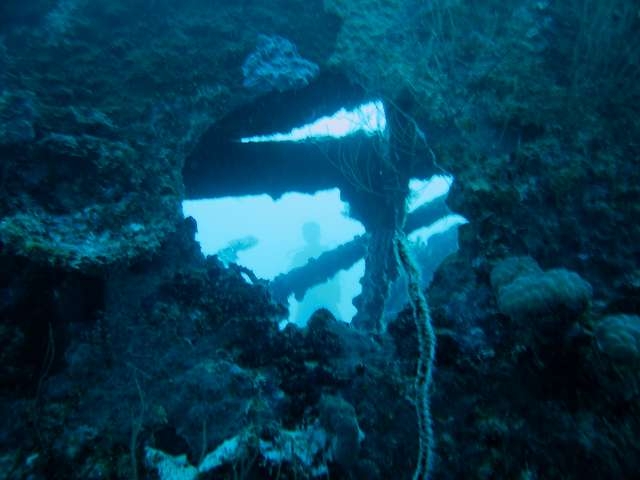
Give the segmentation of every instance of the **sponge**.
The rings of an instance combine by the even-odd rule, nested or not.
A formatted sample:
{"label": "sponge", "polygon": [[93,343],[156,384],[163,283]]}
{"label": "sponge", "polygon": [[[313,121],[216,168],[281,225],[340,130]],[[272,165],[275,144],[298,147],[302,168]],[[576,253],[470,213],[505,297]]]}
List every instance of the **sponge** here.
{"label": "sponge", "polygon": [[596,326],[594,332],[598,347],[603,354],[615,360],[627,363],[636,363],[640,361],[640,316],[624,314],[617,314],[604,317]]}

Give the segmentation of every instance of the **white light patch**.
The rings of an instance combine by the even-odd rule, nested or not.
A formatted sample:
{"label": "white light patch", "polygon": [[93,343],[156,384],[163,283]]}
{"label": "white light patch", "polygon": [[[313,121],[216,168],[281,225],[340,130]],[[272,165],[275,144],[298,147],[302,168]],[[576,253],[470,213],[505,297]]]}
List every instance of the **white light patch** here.
{"label": "white light patch", "polygon": [[[364,227],[358,222],[344,215],[347,206],[340,198],[340,193],[337,188],[312,195],[289,193],[275,201],[266,195],[183,201],[184,215],[196,218],[198,229],[196,239],[200,244],[204,254],[211,255],[221,253],[240,240],[236,258],[230,260],[251,269],[258,278],[272,279],[281,273],[289,271],[307,261],[311,252],[313,258],[364,233]],[[328,308],[339,319],[349,322],[356,312],[351,300],[362,290],[359,280],[365,270],[363,259],[347,271],[341,271],[331,280],[339,295],[329,298],[326,294],[332,294],[331,288],[326,287],[323,295],[322,285],[310,289],[302,302],[292,300],[289,320],[283,323],[293,322],[302,325],[316,308]],[[320,233],[318,244],[310,245],[309,240],[304,238],[303,225],[308,222],[316,223]],[[246,281],[250,282],[248,276],[243,275]],[[252,243],[244,239],[256,239]]]}
{"label": "white light patch", "polygon": [[449,215],[435,222],[431,225],[417,229],[408,235],[409,240],[413,242],[420,241],[426,244],[431,236],[444,232],[454,227],[468,223],[468,222],[464,217],[457,215]]}
{"label": "white light patch", "polygon": [[427,180],[411,179],[409,183],[410,192],[408,200],[408,208],[409,212],[414,211],[421,206],[443,195],[447,194],[450,188],[453,178],[452,176],[436,175]]}
{"label": "white light patch", "polygon": [[200,244],[204,254],[209,255],[217,254],[236,240],[255,237],[255,244],[238,250],[235,262],[252,270],[259,278],[272,279],[279,274],[290,270],[295,253],[305,248],[305,242],[301,230],[304,222],[316,222],[321,230],[321,242],[325,249],[331,249],[350,240],[357,235],[364,233],[364,227],[358,222],[343,215],[347,207],[340,197],[338,188],[310,195],[295,193],[287,193],[277,200],[265,195],[183,201],[183,213],[196,219],[198,228],[196,239]]}
{"label": "white light patch", "polygon": [[296,142],[309,139],[320,138],[341,138],[360,131],[370,136],[383,133],[386,128],[386,117],[382,101],[374,101],[361,105],[356,109],[348,111],[343,108],[330,117],[323,117],[310,124],[293,129],[287,133],[279,133],[268,135],[263,135],[241,138],[240,143],[281,142]]}

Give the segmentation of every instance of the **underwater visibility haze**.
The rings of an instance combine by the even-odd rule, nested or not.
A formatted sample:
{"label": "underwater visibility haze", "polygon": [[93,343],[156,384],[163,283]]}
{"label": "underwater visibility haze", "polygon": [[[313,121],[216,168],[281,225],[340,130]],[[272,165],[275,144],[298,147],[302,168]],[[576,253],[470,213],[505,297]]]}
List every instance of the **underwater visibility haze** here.
{"label": "underwater visibility haze", "polygon": [[26,480],[404,479],[421,480],[640,479],[640,2],[628,0],[2,0],[0,14],[0,478]]}

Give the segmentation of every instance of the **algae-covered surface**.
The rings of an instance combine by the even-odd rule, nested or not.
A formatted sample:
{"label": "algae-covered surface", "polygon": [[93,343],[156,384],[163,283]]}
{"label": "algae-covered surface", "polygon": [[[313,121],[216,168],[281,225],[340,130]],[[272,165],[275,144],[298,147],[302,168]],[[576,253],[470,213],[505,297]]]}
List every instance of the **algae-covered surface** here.
{"label": "algae-covered surface", "polygon": [[[640,6],[633,0],[524,1],[406,0],[185,0],[4,0],[0,6],[0,341],[0,477],[12,479],[344,478],[531,479],[635,478],[640,470],[640,225]],[[226,195],[316,190],[336,186],[367,233],[269,282],[237,262],[239,256],[205,256],[195,238],[197,225],[181,211],[196,181]],[[299,146],[243,146],[240,137],[293,126],[365,100],[385,106],[385,131]],[[320,308],[302,325],[284,325],[289,292],[297,296],[362,258],[366,267],[353,323]],[[406,209],[410,178],[450,175],[452,188],[425,217]],[[432,237],[426,245],[406,240],[412,231],[449,212],[465,216],[457,236]]]}

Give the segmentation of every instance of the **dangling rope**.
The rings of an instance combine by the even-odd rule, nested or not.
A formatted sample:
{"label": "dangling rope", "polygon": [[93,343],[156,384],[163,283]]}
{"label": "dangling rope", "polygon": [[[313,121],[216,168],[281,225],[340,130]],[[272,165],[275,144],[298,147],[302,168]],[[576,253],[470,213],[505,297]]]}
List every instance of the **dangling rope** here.
{"label": "dangling rope", "polygon": [[420,274],[416,265],[409,252],[406,236],[400,232],[396,237],[396,248],[399,261],[406,273],[408,280],[408,292],[416,325],[419,350],[418,364],[415,383],[416,406],[419,432],[419,454],[413,480],[424,480],[428,479],[432,464],[433,435],[429,396],[429,388],[431,383],[436,344],[436,338],[431,321],[428,305],[420,287]]}

